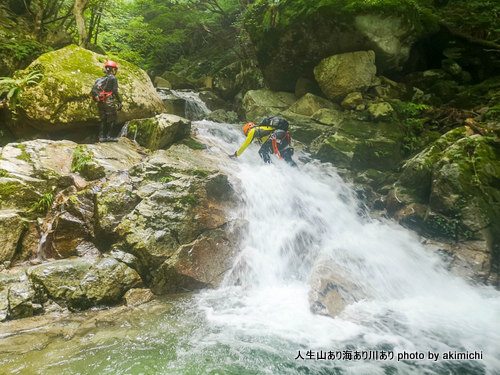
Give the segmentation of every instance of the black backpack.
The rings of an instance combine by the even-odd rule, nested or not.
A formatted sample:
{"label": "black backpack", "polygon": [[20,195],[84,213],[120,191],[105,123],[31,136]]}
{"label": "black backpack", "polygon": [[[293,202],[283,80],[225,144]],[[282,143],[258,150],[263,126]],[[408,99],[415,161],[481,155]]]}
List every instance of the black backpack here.
{"label": "black backpack", "polygon": [[97,102],[101,101],[104,102],[106,98],[106,97],[110,95],[106,93],[103,88],[106,86],[107,80],[107,75],[102,77],[101,77],[96,80],[91,90],[91,95],[93,100]]}
{"label": "black backpack", "polygon": [[269,117],[264,117],[260,123],[261,126],[267,126],[272,127],[278,130],[281,130],[288,131],[289,127],[289,123],[286,120],[279,116],[273,116]]}

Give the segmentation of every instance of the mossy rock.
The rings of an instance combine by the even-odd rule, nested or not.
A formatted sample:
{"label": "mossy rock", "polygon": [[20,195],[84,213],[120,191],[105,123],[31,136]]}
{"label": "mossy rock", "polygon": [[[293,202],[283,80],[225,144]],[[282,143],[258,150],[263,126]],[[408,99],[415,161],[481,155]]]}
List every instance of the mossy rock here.
{"label": "mossy rock", "polygon": [[[54,131],[82,126],[96,125],[99,120],[97,106],[90,98],[90,90],[97,78],[104,75],[103,70],[104,63],[109,57],[97,54],[79,47],[73,45],[42,55],[19,75],[23,76],[34,71],[39,71],[43,74],[43,78],[38,84],[28,87],[21,95],[21,101],[17,109],[18,115],[8,122],[9,128],[16,134],[21,128],[29,127],[45,131]],[[146,72],[122,59],[114,58],[119,66],[117,75],[119,82],[119,90],[123,105],[123,110],[119,112],[118,122],[123,122],[135,118],[148,117],[165,110],[163,104]]]}

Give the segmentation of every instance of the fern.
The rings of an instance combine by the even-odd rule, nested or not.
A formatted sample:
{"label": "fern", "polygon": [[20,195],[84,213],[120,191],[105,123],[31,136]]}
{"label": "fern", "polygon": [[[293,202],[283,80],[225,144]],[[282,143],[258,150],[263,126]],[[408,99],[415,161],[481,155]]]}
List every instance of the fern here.
{"label": "fern", "polygon": [[27,87],[36,85],[41,82],[44,76],[39,70],[33,70],[25,76],[20,78],[10,77],[0,77],[0,93],[6,93],[6,98],[9,104],[9,106],[12,112],[15,112],[17,106],[20,101],[20,95]]}
{"label": "fern", "polygon": [[78,145],[75,149],[73,153],[73,157],[71,167],[71,171],[74,172],[80,172],[86,164],[90,162],[91,161],[93,157],[93,153],[88,151],[88,149],[83,145]]}

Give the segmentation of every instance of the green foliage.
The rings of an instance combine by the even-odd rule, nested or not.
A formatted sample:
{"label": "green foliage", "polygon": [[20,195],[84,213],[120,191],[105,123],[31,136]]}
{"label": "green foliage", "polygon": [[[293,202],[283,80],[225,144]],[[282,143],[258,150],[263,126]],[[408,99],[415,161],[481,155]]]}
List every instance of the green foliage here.
{"label": "green foliage", "polygon": [[87,147],[84,145],[78,145],[75,149],[73,153],[72,163],[71,164],[71,171],[74,172],[81,172],[84,166],[88,163],[93,159],[93,153],[88,151]]}
{"label": "green foliage", "polygon": [[48,52],[52,50],[52,48],[41,43],[33,39],[12,38],[12,39],[3,40],[0,46],[0,55],[4,55],[12,57],[16,60],[19,61],[27,60],[31,61],[35,59],[40,55],[44,53]]}
{"label": "green foliage", "polygon": [[422,104],[418,104],[411,102],[406,102],[395,100],[390,102],[395,111],[396,115],[403,125],[405,135],[403,139],[403,150],[408,154],[418,151],[422,142],[421,135],[425,128],[425,124],[429,120],[425,117],[421,117],[423,113],[429,109],[429,106]]}
{"label": "green foliage", "polygon": [[10,177],[10,175],[6,170],[2,169],[0,169],[0,178],[3,177]]}
{"label": "green foliage", "polygon": [[439,14],[447,24],[473,37],[493,42],[499,44],[500,42],[500,24],[498,21],[500,17],[500,2],[496,0],[456,0],[454,1],[449,1],[447,5],[439,10]]}
{"label": "green foliage", "polygon": [[53,192],[49,192],[47,193],[42,195],[40,199],[32,204],[29,209],[29,211],[34,212],[44,213],[52,206],[54,199],[54,194]]}
{"label": "green foliage", "polygon": [[[232,56],[238,44],[239,31],[237,25],[239,15],[243,10],[239,0],[192,0],[187,1],[161,0],[139,0],[132,2],[113,0],[113,13],[106,12],[101,21],[97,43],[110,53],[127,60],[150,72],[162,73],[167,70],[183,71],[190,64],[188,74],[198,77],[213,72],[220,67],[220,61]],[[223,66],[234,61],[234,59],[223,63]]]}
{"label": "green foliage", "polygon": [[245,24],[251,28],[256,30],[265,31],[282,27],[287,27],[293,23],[296,19],[312,14],[320,13],[324,15],[341,19],[365,12],[375,12],[390,15],[396,15],[403,16],[411,20],[414,26],[418,29],[422,29],[436,21],[435,17],[431,12],[431,0],[259,0],[245,13]]}
{"label": "green foliage", "polygon": [[0,93],[7,93],[6,98],[8,101],[10,110],[15,113],[16,107],[19,102],[20,102],[21,94],[27,87],[36,85],[41,82],[44,76],[39,70],[35,69],[24,76],[20,76],[20,74],[18,74],[13,77],[0,77]]}

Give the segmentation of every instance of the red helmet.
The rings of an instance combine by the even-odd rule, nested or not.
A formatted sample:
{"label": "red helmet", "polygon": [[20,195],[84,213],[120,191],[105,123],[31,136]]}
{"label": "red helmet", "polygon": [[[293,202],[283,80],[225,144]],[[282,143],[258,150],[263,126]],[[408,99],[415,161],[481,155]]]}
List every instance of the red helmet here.
{"label": "red helmet", "polygon": [[104,66],[107,68],[108,67],[112,67],[118,69],[118,67],[117,63],[111,60],[107,60],[109,61],[106,61]]}
{"label": "red helmet", "polygon": [[250,122],[246,124],[243,129],[244,134],[247,135],[248,131],[252,128],[256,126],[254,123]]}

